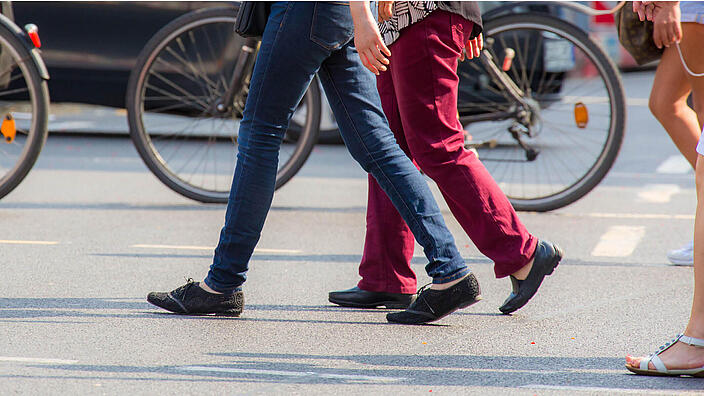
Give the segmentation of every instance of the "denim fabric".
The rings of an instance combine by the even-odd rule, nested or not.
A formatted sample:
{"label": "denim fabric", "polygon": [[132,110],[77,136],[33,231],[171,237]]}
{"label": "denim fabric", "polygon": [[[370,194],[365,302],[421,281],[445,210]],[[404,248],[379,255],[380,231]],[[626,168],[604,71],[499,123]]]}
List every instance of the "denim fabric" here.
{"label": "denim fabric", "polygon": [[434,283],[445,283],[470,273],[460,254],[423,177],[397,144],[382,110],[374,76],[363,67],[353,44],[353,25],[348,5],[337,2],[278,2],[273,4],[251,80],[250,89],[239,133],[239,153],[223,227],[210,270],[204,282],[216,291],[229,292],[236,290],[245,282],[249,261],[257,243],[273,197],[280,146],[291,116],[317,71],[339,126],[344,141],[355,160],[367,171],[372,174],[389,197],[423,248],[429,263],[426,268]]}

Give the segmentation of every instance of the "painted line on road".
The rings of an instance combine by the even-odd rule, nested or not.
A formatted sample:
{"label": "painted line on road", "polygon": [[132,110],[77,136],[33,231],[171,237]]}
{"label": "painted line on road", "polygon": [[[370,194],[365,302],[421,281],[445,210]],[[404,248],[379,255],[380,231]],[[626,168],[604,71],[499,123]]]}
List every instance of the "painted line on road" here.
{"label": "painted line on road", "polygon": [[643,188],[637,195],[640,202],[658,203],[666,203],[671,201],[672,196],[680,192],[681,188],[675,184],[646,184]]}
{"label": "painted line on road", "polygon": [[[666,220],[693,220],[695,216],[692,214],[678,214],[672,215],[668,214],[624,213],[600,213],[596,212],[594,213],[586,213],[582,214],[576,213],[557,213],[549,214],[550,215],[565,217],[578,217],[601,218],[626,219],[643,219]],[[547,215],[545,214],[536,212],[536,214]]]}
{"label": "painted line on road", "polygon": [[0,362],[12,362],[23,363],[46,364],[74,364],[78,363],[78,360],[52,359],[50,358],[39,358],[17,357],[10,357],[0,356]]}
{"label": "painted line on road", "polygon": [[692,168],[688,161],[681,155],[674,155],[669,157],[658,166],[655,173],[666,174],[683,174],[687,173],[692,172]]}
{"label": "painted line on road", "polygon": [[645,227],[641,226],[624,226],[620,225],[611,227],[601,236],[600,240],[590,254],[596,257],[626,257],[631,255],[645,234]]}
{"label": "painted line on road", "polygon": [[0,244],[12,244],[33,245],[56,245],[60,243],[57,241],[42,241],[20,240],[0,240]]}
{"label": "painted line on road", "polygon": [[176,369],[181,370],[197,372],[212,372],[225,373],[244,374],[267,375],[293,377],[313,377],[331,379],[356,380],[383,382],[397,382],[407,379],[402,377],[392,377],[374,376],[358,375],[336,374],[328,373],[306,372],[294,371],[274,370],[252,369],[243,369],[227,367],[190,366],[176,367]]}
{"label": "painted line on road", "polygon": [[[139,244],[130,246],[133,248],[158,249],[166,249],[189,250],[203,250],[212,251],[216,248],[212,246],[200,246],[178,245],[161,245]],[[301,250],[281,249],[256,248],[254,252],[257,253],[263,253],[286,254],[299,254],[303,252]]]}
{"label": "painted line on road", "polygon": [[665,390],[641,389],[628,389],[616,388],[594,387],[572,386],[549,385],[533,384],[519,386],[520,388],[535,389],[556,390],[575,391],[592,392],[615,393],[638,394],[662,394],[666,392]]}

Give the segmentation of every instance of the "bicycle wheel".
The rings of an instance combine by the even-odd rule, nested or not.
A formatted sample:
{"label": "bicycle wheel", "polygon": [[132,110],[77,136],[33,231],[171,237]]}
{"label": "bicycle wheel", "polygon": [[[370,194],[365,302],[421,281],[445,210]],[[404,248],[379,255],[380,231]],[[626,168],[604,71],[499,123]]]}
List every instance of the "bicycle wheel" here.
{"label": "bicycle wheel", "polygon": [[[157,32],[142,51],[130,77],[126,101],[131,136],[140,155],[150,170],[171,189],[189,198],[206,203],[226,203],[236,163],[237,137],[241,115],[235,110],[225,114],[219,113],[214,106],[228,88],[244,40],[233,32],[237,8],[214,8],[194,11],[176,19]],[[320,123],[320,92],[317,81],[313,81],[297,110],[293,123],[299,120],[295,133],[286,133],[279,155],[276,188],[280,187],[293,177],[306,161],[316,141]]]}
{"label": "bicycle wheel", "polygon": [[480,159],[517,210],[548,211],[565,206],[583,197],[602,180],[615,161],[622,142],[625,124],[625,97],[619,75],[604,51],[576,26],[555,18],[539,14],[523,14],[499,17],[485,23],[486,48],[501,68],[509,48],[514,50],[515,56],[506,73],[522,92],[530,110],[523,113],[501,84],[493,80],[479,60],[461,63],[458,70],[460,78],[458,109],[459,116],[470,137],[467,146],[477,148]]}
{"label": "bicycle wheel", "polygon": [[30,54],[15,33],[0,25],[0,176],[0,199],[11,192],[26,176],[36,161],[47,137],[49,98],[47,83],[41,77],[36,65],[32,62]]}

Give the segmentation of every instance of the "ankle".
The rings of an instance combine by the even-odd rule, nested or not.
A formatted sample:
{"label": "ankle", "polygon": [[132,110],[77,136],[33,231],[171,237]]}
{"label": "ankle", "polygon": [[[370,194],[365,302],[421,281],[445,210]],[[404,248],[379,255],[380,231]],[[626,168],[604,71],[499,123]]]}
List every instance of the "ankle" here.
{"label": "ankle", "polygon": [[528,262],[528,263],[512,274],[511,275],[515,278],[519,280],[525,280],[530,272],[532,268],[534,262],[534,258]]}
{"label": "ankle", "polygon": [[203,282],[199,282],[199,286],[204,290],[209,293],[214,294],[224,294],[219,292],[218,292],[209,287],[205,282],[206,281],[201,281]]}
{"label": "ankle", "polygon": [[458,279],[445,283],[438,284],[434,283],[430,286],[430,289],[435,290],[445,290],[457,284],[470,275],[468,274]]}

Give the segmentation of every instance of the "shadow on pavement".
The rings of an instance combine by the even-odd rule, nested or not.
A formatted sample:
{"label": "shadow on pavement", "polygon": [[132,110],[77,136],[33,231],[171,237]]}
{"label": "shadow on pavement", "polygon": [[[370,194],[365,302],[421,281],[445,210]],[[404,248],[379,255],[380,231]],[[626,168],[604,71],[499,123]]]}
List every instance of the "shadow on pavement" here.
{"label": "shadow on pavement", "polygon": [[26,202],[24,203],[4,203],[0,205],[0,209],[38,209],[61,210],[136,210],[159,211],[223,211],[226,206],[215,204],[192,204],[188,205],[184,204],[164,205],[134,205],[122,203],[78,203],[74,202],[68,203],[32,203]]}
{"label": "shadow on pavement", "polygon": [[[174,381],[197,382],[206,380],[257,383],[288,384],[343,384],[405,386],[462,386],[535,389],[576,391],[580,388],[593,392],[641,391],[654,390],[670,392],[702,389],[704,379],[644,377],[629,374],[623,367],[623,358],[609,357],[588,357],[486,356],[458,355],[323,355],[247,353],[219,353],[211,355],[234,360],[223,364],[194,364],[183,366],[77,365],[44,365],[36,367],[82,373],[86,376],[70,376],[77,379]],[[139,377],[121,376],[116,378],[115,374],[133,374]],[[156,374],[148,377],[144,374]]]}

